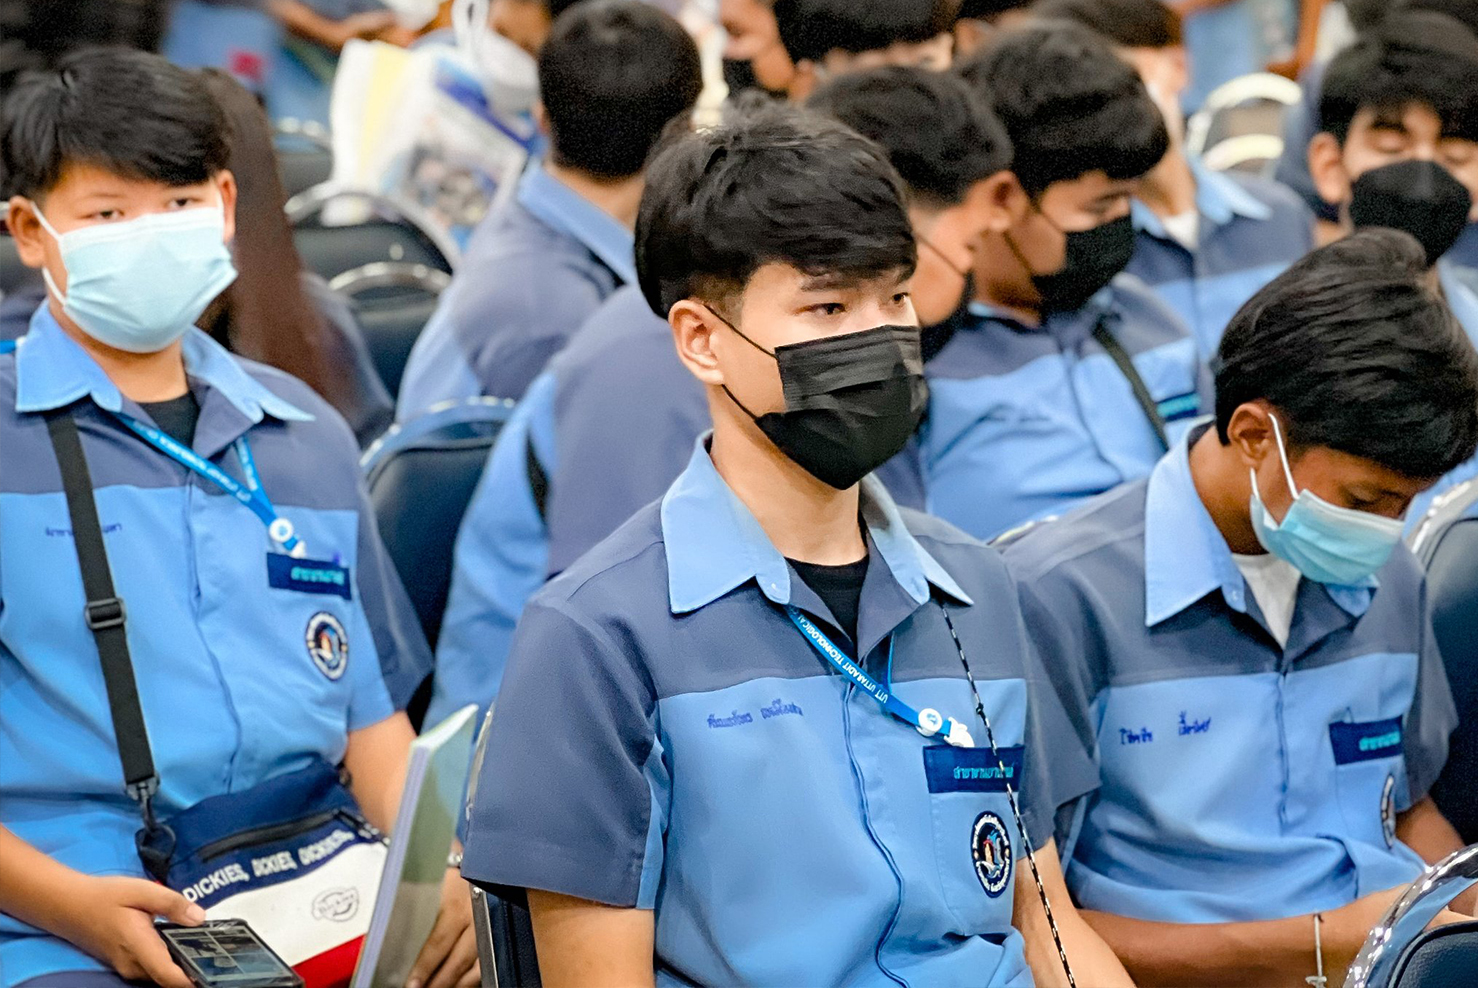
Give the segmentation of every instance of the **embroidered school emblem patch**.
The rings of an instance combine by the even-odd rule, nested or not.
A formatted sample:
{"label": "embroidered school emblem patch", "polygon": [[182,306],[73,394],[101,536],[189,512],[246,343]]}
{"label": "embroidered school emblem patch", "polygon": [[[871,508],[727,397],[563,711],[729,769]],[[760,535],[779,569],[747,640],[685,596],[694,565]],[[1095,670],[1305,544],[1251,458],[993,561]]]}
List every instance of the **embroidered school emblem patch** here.
{"label": "embroidered school emblem patch", "polygon": [[971,843],[972,856],[977,876],[988,896],[995,898],[1001,896],[1010,883],[1013,863],[1013,855],[1009,833],[1002,819],[988,810],[977,817],[972,828]]}
{"label": "embroidered school emblem patch", "polygon": [[339,620],[327,612],[318,612],[310,618],[306,628],[305,637],[308,652],[315,665],[324,676],[332,681],[340,680],[346,669],[349,656],[349,645],[346,632]]}
{"label": "embroidered school emblem patch", "polygon": [[1380,811],[1383,836],[1388,848],[1393,848],[1396,838],[1396,819],[1397,815],[1394,799],[1395,778],[1394,774],[1389,774],[1384,785],[1381,798]]}

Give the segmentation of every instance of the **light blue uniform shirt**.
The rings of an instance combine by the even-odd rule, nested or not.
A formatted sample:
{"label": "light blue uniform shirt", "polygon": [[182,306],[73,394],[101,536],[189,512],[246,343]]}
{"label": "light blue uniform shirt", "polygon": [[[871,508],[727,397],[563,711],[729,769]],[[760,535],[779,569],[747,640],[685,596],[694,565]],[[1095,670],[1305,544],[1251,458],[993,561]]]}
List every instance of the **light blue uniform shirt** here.
{"label": "light blue uniform shirt", "polygon": [[[345,752],[347,734],[386,719],[429,670],[429,657],[410,605],[383,550],[359,475],[357,444],[345,423],[302,383],[272,368],[236,359],[196,329],[184,337],[185,368],[201,409],[193,448],[239,480],[245,479],[232,444],[246,435],[265,491],[305,542],[310,559],[339,560],[351,575],[347,595],[269,585],[267,529],[253,511],[140,439],[110,413],[119,411],[149,421],[42,306],[15,354],[0,359],[0,823],[45,853],[84,874],[144,876],[133,842],[140,811],[126,794],[95,641],[81,617],[85,598],[58,468],[42,413],[72,404],[88,461],[115,586],[127,609],[127,631],[140,700],[161,785],[155,808],[166,818],[208,797],[243,790],[306,765],[315,756],[337,764]],[[0,914],[0,983],[9,986],[46,972],[99,968],[83,951]],[[342,662],[311,647],[323,628],[348,649]]]}
{"label": "light blue uniform shirt", "polygon": [[[1013,881],[1030,881],[999,771],[979,771],[984,753],[949,748],[891,717],[821,658],[786,615],[787,604],[804,611],[907,703],[963,719],[982,746],[986,736],[942,611],[949,608],[1021,798],[1028,837],[1038,848],[1051,838],[1056,807],[1084,792],[1093,767],[1023,633],[1012,586],[996,553],[937,520],[895,506],[875,477],[861,485],[869,564],[860,599],[857,649],[716,471],[701,439],[687,468],[661,501],[643,510],[535,595],[518,628],[472,810],[463,874],[477,882],[550,890],[602,903],[654,910],[657,984],[1031,985],[1020,936],[1011,926]],[[1009,857],[980,844],[991,833],[1010,842]]]}
{"label": "light blue uniform shirt", "polygon": [[1019,586],[1028,630],[1047,663],[1076,664],[1079,674],[1059,687],[1089,704],[1103,787],[1086,801],[1067,869],[1068,885],[1081,906],[1146,920],[1188,923],[1256,921],[1334,910],[1368,894],[1409,882],[1423,870],[1421,858],[1394,837],[1396,815],[1424,796],[1444,763],[1456,713],[1428,617],[1424,576],[1404,546],[1365,586],[1336,588],[1302,580],[1286,648],[1279,647],[1218,529],[1195,491],[1184,441],[1146,478],[1028,532],[1004,551]]}
{"label": "light blue uniform shirt", "polygon": [[517,400],[576,330],[619,285],[636,283],[632,234],[617,221],[536,165],[524,173],[515,197],[482,222],[474,234],[455,276],[409,356],[398,402],[398,418],[403,422],[439,402],[482,395]]}
{"label": "light blue uniform shirt", "polygon": [[1177,317],[1135,277],[1122,274],[1080,310],[1048,316],[1040,327],[1027,326],[1001,310],[972,304],[976,320],[962,328],[926,368],[931,390],[930,414],[920,437],[928,509],[979,538],[991,538],[1022,523],[1064,511],[1092,496],[1147,474],[1164,450],[1124,374],[1091,335],[1101,319],[1130,356],[1167,424],[1172,443],[1200,412],[1211,387],[1195,343]]}
{"label": "light blue uniform shirt", "polygon": [[1193,251],[1168,234],[1161,218],[1138,200],[1132,204],[1132,218],[1137,231],[1135,252],[1126,271],[1142,279],[1179,316],[1196,337],[1203,359],[1208,361],[1215,355],[1228,321],[1254,293],[1313,248],[1313,217],[1296,195],[1276,183],[1251,176],[1213,172],[1192,159],[1191,166],[1196,182],[1196,206],[1199,219],[1198,241]]}
{"label": "light blue uniform shirt", "polygon": [[[438,644],[434,694],[428,724],[470,702],[485,704],[496,698],[515,625],[527,599],[552,575],[558,574],[643,507],[658,499],[688,464],[695,439],[712,424],[703,387],[678,360],[669,323],[654,314],[637,286],[620,288],[577,333],[532,386],[501,433],[460,529],[448,605]],[[923,504],[916,452],[910,448],[878,471],[897,500],[912,507]],[[538,509],[531,482],[530,455],[548,484],[543,512]]]}

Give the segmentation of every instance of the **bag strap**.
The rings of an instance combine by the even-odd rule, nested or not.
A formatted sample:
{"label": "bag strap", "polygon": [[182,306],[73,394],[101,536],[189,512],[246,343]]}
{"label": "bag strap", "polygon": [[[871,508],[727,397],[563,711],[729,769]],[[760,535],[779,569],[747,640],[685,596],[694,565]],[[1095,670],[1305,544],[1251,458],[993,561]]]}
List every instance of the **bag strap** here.
{"label": "bag strap", "polygon": [[1093,329],[1092,336],[1107,353],[1129,383],[1137,401],[1146,415],[1162,447],[1168,452],[1170,446],[1165,422],[1157,404],[1127,351],[1107,327],[1105,319],[1100,318]]}
{"label": "bag strap", "polygon": [[549,490],[549,482],[548,477],[539,461],[533,445],[532,434],[526,436],[525,447],[526,472],[535,506],[540,520],[547,523],[547,506]]}
{"label": "bag strap", "polygon": [[126,607],[115,591],[94,496],[94,490],[77,425],[69,409],[47,414],[47,427],[61,473],[85,595],[84,619],[96,642],[128,794],[141,805],[147,830],[156,828],[151,801],[159,786],[136,684],[126,634]]}

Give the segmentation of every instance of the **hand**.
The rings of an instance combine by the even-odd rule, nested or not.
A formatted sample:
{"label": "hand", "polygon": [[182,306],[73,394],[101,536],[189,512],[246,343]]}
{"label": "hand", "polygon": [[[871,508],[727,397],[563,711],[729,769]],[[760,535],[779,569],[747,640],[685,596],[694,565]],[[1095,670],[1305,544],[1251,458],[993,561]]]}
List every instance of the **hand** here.
{"label": "hand", "polygon": [[474,988],[481,982],[474,929],[472,923],[470,888],[457,870],[449,868],[444,879],[440,911],[433,929],[415,962],[406,983],[406,988]]}
{"label": "hand", "polygon": [[362,12],[352,15],[342,21],[334,22],[329,37],[323,39],[327,46],[337,51],[351,40],[358,39],[373,40],[382,33],[391,31],[397,27],[398,23],[393,12],[386,10]]}
{"label": "hand", "polygon": [[76,897],[79,907],[75,925],[65,932],[66,939],[109,966],[125,979],[151,981],[165,988],[192,988],[192,982],[173,961],[164,942],[154,928],[154,917],[159,916],[179,925],[196,926],[205,921],[205,912],[179,893],[144,879],[116,876],[96,877],[88,876]]}

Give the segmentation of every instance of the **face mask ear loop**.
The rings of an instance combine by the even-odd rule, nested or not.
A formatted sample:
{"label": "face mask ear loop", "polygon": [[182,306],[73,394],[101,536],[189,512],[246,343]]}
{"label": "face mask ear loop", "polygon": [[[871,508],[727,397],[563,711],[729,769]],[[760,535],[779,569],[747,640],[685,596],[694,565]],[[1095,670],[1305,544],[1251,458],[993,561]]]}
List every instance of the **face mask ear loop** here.
{"label": "face mask ear loop", "polygon": [[958,268],[949,257],[929,239],[920,234],[916,234],[916,240],[932,252],[953,272],[963,279],[969,278],[970,270]]}
{"label": "face mask ear loop", "polygon": [[1301,493],[1296,486],[1291,473],[1291,468],[1287,457],[1277,416],[1270,412],[1269,416],[1272,422],[1275,435],[1275,439],[1288,486],[1291,495],[1295,500]]}
{"label": "face mask ear loop", "polygon": [[[61,237],[47,219],[38,204],[33,200],[31,204],[32,209],[43,228],[53,239],[57,244],[60,250]],[[42,272],[43,279],[49,291],[59,303],[65,304],[65,297],[58,287],[49,269],[43,266]]]}
{"label": "face mask ear loop", "polygon": [[702,303],[704,307],[722,323],[742,339],[753,347],[771,358],[776,358],[775,352],[767,349],[750,338],[706,303]]}

